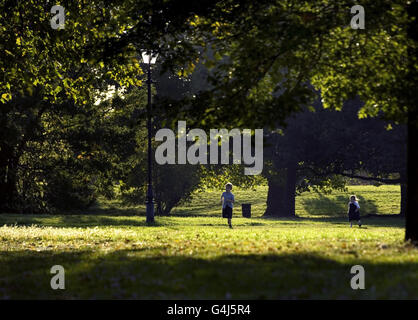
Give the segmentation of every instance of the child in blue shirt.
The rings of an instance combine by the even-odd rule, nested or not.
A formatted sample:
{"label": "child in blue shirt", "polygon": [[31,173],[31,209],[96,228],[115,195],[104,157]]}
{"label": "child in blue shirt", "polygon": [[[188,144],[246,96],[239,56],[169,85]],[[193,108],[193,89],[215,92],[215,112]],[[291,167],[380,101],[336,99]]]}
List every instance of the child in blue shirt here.
{"label": "child in blue shirt", "polygon": [[232,213],[234,201],[234,196],[231,191],[232,189],[232,184],[228,182],[225,186],[225,192],[223,192],[221,196],[222,210],[222,217],[228,219],[228,222],[229,228],[233,229],[232,228]]}

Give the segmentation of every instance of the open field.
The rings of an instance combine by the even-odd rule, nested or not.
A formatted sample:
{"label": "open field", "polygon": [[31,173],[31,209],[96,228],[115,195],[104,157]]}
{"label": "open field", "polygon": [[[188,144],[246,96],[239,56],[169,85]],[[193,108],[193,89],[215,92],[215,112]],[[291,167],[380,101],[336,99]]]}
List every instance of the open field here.
{"label": "open field", "polygon": [[[369,185],[364,186],[348,186],[348,192],[335,191],[327,195],[314,192],[306,192],[296,197],[296,215],[302,217],[346,217],[347,207],[349,195],[354,194],[360,199],[361,211],[362,214],[398,214],[400,211],[400,185],[383,185],[378,187]],[[208,216],[219,217],[220,213],[220,207],[219,202],[222,191],[216,190],[206,190],[206,191],[194,194],[191,200],[180,205],[172,211],[172,215],[183,216]],[[252,216],[257,217],[262,216],[266,208],[267,190],[268,186],[260,186],[252,190],[242,190],[234,188],[233,192],[236,200],[236,210],[235,215],[241,215],[241,203],[252,203]],[[138,212],[144,214],[145,209],[144,206],[130,207],[126,207],[121,211],[121,204],[117,201],[111,201],[103,200],[97,207],[93,208],[89,212],[101,214],[125,215],[138,214]]]}
{"label": "open field", "polygon": [[[204,194],[205,201],[194,199],[188,206],[193,216],[156,217],[156,226],[150,227],[145,225],[143,216],[124,214],[122,209],[118,215],[93,214],[87,215],[0,215],[0,298],[110,298],[157,299],[188,298],[194,299],[255,298],[267,299],[300,298],[338,299],[411,298],[418,299],[418,249],[403,242],[403,219],[388,217],[363,219],[366,226],[349,228],[345,217],[337,214],[328,216],[309,214],[309,209],[304,209],[303,194],[298,200],[299,219],[233,218],[234,230],[226,228],[225,220],[219,219],[218,192]],[[400,197],[389,188],[374,198],[355,190],[357,195],[372,202],[370,207],[382,213],[397,213],[389,210],[392,200],[386,205],[384,199]],[[350,267],[357,264],[363,265],[366,272],[366,290],[352,290],[350,286]],[[50,268],[54,265],[63,265],[66,273],[66,290],[52,290],[50,286]],[[241,191],[235,193],[242,201],[254,203],[254,212],[257,217],[262,209],[262,197],[254,193]],[[187,205],[176,209],[178,215],[187,213]]]}
{"label": "open field", "polygon": [[[327,195],[314,192],[306,192],[296,197],[296,203],[295,207],[296,215],[302,217],[312,217],[316,216],[329,217],[345,217],[347,212],[347,206],[349,195],[354,194],[360,199],[361,210],[362,214],[378,213],[381,214],[398,214],[400,211],[400,186],[394,185],[383,185],[378,187],[369,185],[364,186],[348,186],[348,192],[335,191]],[[172,212],[179,214],[200,214],[219,216],[219,204],[220,191],[207,190],[204,194],[196,194],[191,201],[187,205],[181,206]],[[252,214],[257,217],[262,216],[266,208],[267,190],[268,186],[260,186],[253,190],[234,190],[237,206],[240,212],[240,203],[252,203]]]}

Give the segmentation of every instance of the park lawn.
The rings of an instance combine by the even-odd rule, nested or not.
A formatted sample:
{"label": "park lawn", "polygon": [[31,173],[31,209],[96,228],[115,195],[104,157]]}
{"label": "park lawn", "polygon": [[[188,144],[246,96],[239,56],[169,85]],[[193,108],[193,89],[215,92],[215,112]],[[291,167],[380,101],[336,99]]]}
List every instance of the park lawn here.
{"label": "park lawn", "polygon": [[[312,299],[418,299],[418,249],[404,242],[404,219],[389,217],[364,218],[365,226],[349,228],[345,217],[308,215],[293,219],[241,218],[237,209],[233,230],[226,228],[225,220],[192,207],[202,203],[194,199],[190,202],[192,217],[180,216],[186,213],[186,205],[178,209],[177,216],[156,218],[156,225],[151,227],[145,225],[143,216],[98,214],[80,215],[22,215],[4,214],[0,216],[0,298],[74,299],[184,299]],[[66,269],[66,290],[51,290],[49,269],[54,265],[62,265]],[[350,267],[359,264],[364,266],[366,274],[366,290],[352,290],[350,286]],[[260,198],[245,192],[240,190],[243,201],[251,202]],[[214,209],[217,205],[201,195],[207,201],[206,206]]]}
{"label": "park lawn", "polygon": [[[350,194],[355,194],[359,200],[362,214],[398,214],[400,211],[400,185],[383,185],[379,186],[367,185],[356,185],[354,186],[348,186],[346,192],[334,190],[331,194],[323,194],[315,192],[305,192],[296,197],[295,210],[297,216],[304,217],[345,217],[347,212],[347,206]],[[219,206],[221,191],[217,190],[205,190],[204,192],[200,192],[193,195],[191,201],[181,205],[173,210],[173,214],[178,215],[200,215],[219,216]],[[268,186],[259,186],[254,189],[244,190],[235,188],[233,191],[239,211],[242,203],[252,203],[252,215],[256,217],[262,216],[266,208]]]}

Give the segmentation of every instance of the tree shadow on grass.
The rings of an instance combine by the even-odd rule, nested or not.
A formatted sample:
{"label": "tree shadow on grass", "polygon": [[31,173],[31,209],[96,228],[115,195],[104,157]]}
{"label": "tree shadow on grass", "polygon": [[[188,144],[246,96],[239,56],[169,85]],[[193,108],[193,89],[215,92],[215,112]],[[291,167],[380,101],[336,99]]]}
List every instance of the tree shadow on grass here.
{"label": "tree shadow on grass", "polygon": [[75,210],[68,210],[64,212],[58,214],[69,215],[101,215],[124,216],[146,216],[146,211],[145,206],[139,206],[141,205],[133,206],[125,205],[122,201],[114,203],[107,203],[103,204],[99,202],[97,202],[88,208],[80,210],[79,209]]}
{"label": "tree shadow on grass", "polygon": [[72,227],[76,227],[83,228],[101,226],[108,226],[112,227],[125,226],[142,227],[146,226],[153,227],[159,227],[169,225],[171,224],[169,222],[159,221],[157,217],[154,223],[150,224],[147,223],[145,217],[131,216],[119,216],[73,215],[21,215],[13,214],[15,215],[0,216],[1,224],[23,226],[29,226],[33,225],[59,227],[65,228]]}
{"label": "tree shadow on grass", "polygon": [[[225,255],[207,259],[181,255],[157,255],[151,256],[142,250],[122,250],[109,253],[100,253],[93,251],[63,252],[57,253],[53,252],[9,251],[0,252],[0,259],[2,266],[0,273],[0,298],[25,299],[180,299],[373,299],[379,298],[390,299],[418,299],[418,262],[400,263],[373,263],[349,260],[346,264],[312,254]],[[351,276],[350,269],[353,264],[361,264],[366,270],[366,290],[352,290],[350,284]],[[50,268],[57,263],[65,268],[66,286],[65,290],[51,290],[50,283],[51,277]]]}
{"label": "tree shadow on grass", "polygon": [[[85,228],[100,226],[119,227],[180,227],[187,224],[187,220],[182,224],[180,219],[174,222],[166,218],[162,219],[155,217],[155,223],[150,225],[146,223],[145,217],[119,216],[73,215],[62,215],[56,216],[52,215],[48,216],[44,215],[24,215],[14,214],[12,215],[0,215],[0,225],[6,225],[29,226],[33,225],[57,227],[58,228],[68,228],[72,227]],[[327,223],[333,225],[350,226],[346,217],[318,217],[313,216],[309,217],[285,217],[281,218],[263,217],[233,219],[235,226],[239,228],[252,226],[255,227],[268,225],[270,220],[280,222],[276,225],[272,225],[272,227],[278,227],[286,225],[304,228],[306,225],[300,225],[299,222]],[[403,217],[372,217],[362,216],[362,222],[365,227],[389,227],[404,228],[405,223]],[[227,223],[220,216],[219,219],[213,222],[208,222],[204,220],[200,223],[192,224],[197,227],[202,226],[223,226]]]}
{"label": "tree shadow on grass", "polygon": [[[341,195],[335,197],[331,199],[323,194],[317,192],[317,197],[313,199],[311,198],[301,200],[304,208],[309,215],[327,215],[331,217],[341,217],[347,215],[348,207],[348,198]],[[366,200],[363,196],[358,196],[361,208],[360,212],[364,215],[370,213],[375,213],[378,211],[374,200]]]}
{"label": "tree shadow on grass", "polygon": [[[384,227],[405,228],[405,221],[403,217],[374,217],[362,216],[361,219],[363,229],[367,229],[367,227]],[[342,217],[300,217],[299,220],[308,222],[310,221],[315,222],[319,222],[328,223],[334,225],[345,225],[349,227],[348,217],[340,218]],[[352,227],[357,227],[356,222],[354,222]]]}
{"label": "tree shadow on grass", "polygon": [[100,226],[110,226],[114,227],[121,226],[127,226],[142,227],[146,226],[151,227],[159,227],[164,226],[167,224],[157,220],[156,218],[154,223],[148,224],[145,217],[132,216],[71,216],[65,215],[60,217],[60,222],[65,226],[89,227]]}

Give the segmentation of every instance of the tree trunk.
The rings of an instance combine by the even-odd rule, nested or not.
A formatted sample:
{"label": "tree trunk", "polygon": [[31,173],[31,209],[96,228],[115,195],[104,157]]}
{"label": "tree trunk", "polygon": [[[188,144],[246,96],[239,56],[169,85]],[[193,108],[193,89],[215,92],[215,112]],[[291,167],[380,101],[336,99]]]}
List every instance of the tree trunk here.
{"label": "tree trunk", "polygon": [[5,145],[3,145],[0,156],[0,170],[1,174],[0,179],[0,212],[16,212],[17,190],[17,171],[18,159],[13,154],[13,150]]}
{"label": "tree trunk", "polygon": [[267,207],[264,216],[286,216],[287,209],[286,204],[284,200],[285,188],[284,183],[278,183],[272,180],[268,180],[268,186]]}
{"label": "tree trunk", "polygon": [[287,170],[286,189],[287,198],[289,214],[291,216],[296,216],[295,212],[295,208],[296,186],[296,173],[297,165],[296,163],[292,163]]}
{"label": "tree trunk", "polygon": [[406,212],[406,225],[405,240],[410,240],[415,243],[418,243],[418,165],[418,124],[417,126],[418,118],[418,111],[409,112],[408,123],[408,138],[407,143],[408,147],[407,169],[408,173],[407,178],[407,189]]}
{"label": "tree trunk", "polygon": [[282,217],[295,217],[295,203],[296,181],[296,164],[292,164],[286,170],[284,179],[281,181],[277,181],[276,179],[272,178],[268,180],[268,185],[267,208],[263,216]]}
{"label": "tree trunk", "polygon": [[400,177],[401,183],[400,182],[401,190],[401,205],[400,214],[401,216],[405,216],[406,215],[407,199],[407,184],[406,179],[407,179],[404,173],[401,173]]}
{"label": "tree trunk", "polygon": [[154,200],[156,204],[156,210],[155,212],[157,216],[162,216],[163,214],[162,202],[160,200],[156,199]]}
{"label": "tree trunk", "polygon": [[[416,93],[409,90],[407,99],[408,103],[408,127],[407,150],[407,196],[406,215],[405,240],[418,244],[418,158],[418,103]],[[417,26],[418,10],[418,3],[414,1],[408,6],[408,16],[412,18],[408,30],[408,37],[417,44],[418,42]],[[409,73],[407,76],[408,83],[416,84],[418,77],[413,58],[418,54],[416,46],[410,46],[408,49],[408,53],[410,61]]]}
{"label": "tree trunk", "polygon": [[401,205],[400,214],[401,216],[405,216],[406,215],[407,197],[407,185],[404,183],[402,183],[401,186]]}

